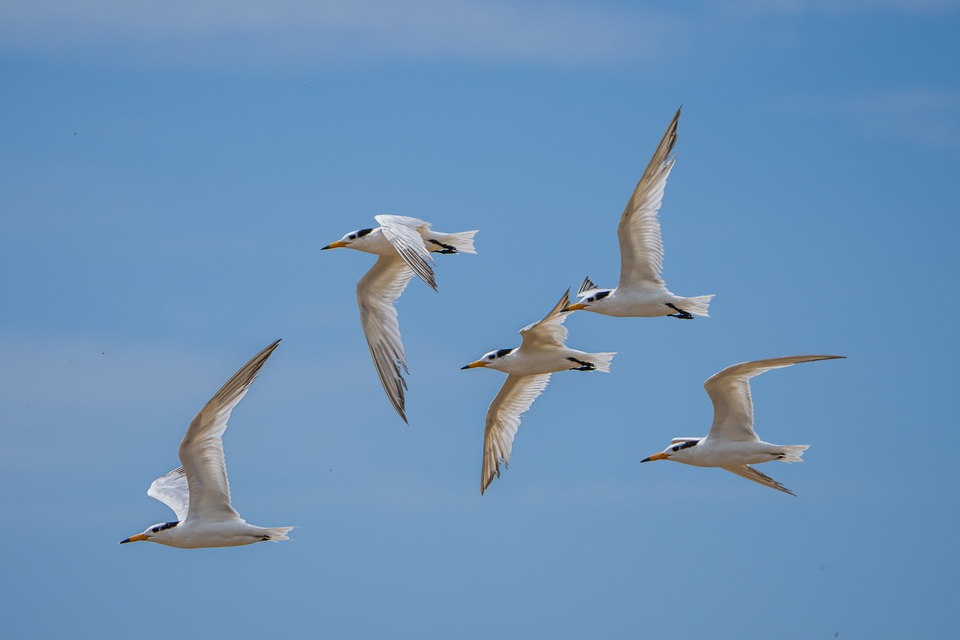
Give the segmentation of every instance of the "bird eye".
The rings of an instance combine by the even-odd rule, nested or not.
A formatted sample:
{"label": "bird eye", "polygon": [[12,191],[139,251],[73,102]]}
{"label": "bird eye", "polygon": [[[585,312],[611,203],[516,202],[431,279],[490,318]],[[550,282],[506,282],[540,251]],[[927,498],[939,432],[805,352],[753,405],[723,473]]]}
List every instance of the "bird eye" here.
{"label": "bird eye", "polygon": [[351,234],[347,237],[352,240],[352,239],[356,239],[356,234]]}
{"label": "bird eye", "polygon": [[489,359],[491,360],[494,359],[495,356],[493,355],[489,355],[488,358]]}
{"label": "bird eye", "polygon": [[679,451],[680,447],[678,446],[674,446],[673,448],[672,446],[672,451],[676,452]]}
{"label": "bird eye", "polygon": [[154,533],[158,533],[160,529],[159,527],[154,527],[150,530]]}
{"label": "bird eye", "polygon": [[595,300],[596,299],[592,296],[587,298],[587,302],[591,302]]}

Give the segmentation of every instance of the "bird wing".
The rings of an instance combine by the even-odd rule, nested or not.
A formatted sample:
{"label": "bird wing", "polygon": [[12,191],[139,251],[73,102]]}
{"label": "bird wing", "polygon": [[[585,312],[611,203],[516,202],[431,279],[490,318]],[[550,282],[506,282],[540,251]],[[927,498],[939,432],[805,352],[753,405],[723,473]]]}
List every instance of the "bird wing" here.
{"label": "bird wing", "polygon": [[430,229],[430,224],[419,219],[405,216],[383,215],[378,215],[374,218],[380,223],[383,234],[395,248],[406,263],[420,278],[435,290],[437,290],[434,272],[430,265],[433,261],[420,233],[420,229],[426,230]]}
{"label": "bird wing", "polygon": [[599,289],[588,277],[586,277],[580,287],[576,296],[581,297],[586,296],[595,291]]}
{"label": "bird wing", "polygon": [[279,344],[278,339],[259,353],[234,374],[193,419],[180,445],[179,455],[189,486],[189,518],[196,520],[239,520],[241,516],[232,508],[222,445],[222,437],[233,409],[244,396],[260,369]]}
{"label": "bird wing", "polygon": [[667,178],[674,164],[675,157],[669,157],[677,138],[677,127],[680,113],[678,109],[623,211],[618,228],[621,257],[621,272],[618,288],[628,289],[642,284],[664,286],[661,276],[663,257],[663,248],[658,213],[664,193]]}
{"label": "bird wing", "polygon": [[147,492],[149,496],[163,503],[172,509],[180,522],[186,518],[189,506],[189,489],[185,471],[182,466],[153,481]]}
{"label": "bird wing", "polygon": [[723,469],[747,479],[769,487],[795,496],[793,492],[777,481],[748,465],[740,465],[738,466],[722,467]]}
{"label": "bird wing", "polygon": [[358,282],[356,292],[362,326],[379,378],[388,397],[401,418],[406,422],[404,393],[407,385],[402,373],[407,371],[397,314],[394,304],[406,287],[414,273],[400,257],[390,256],[381,256],[370,270]]}
{"label": "bird wing", "polygon": [[734,441],[758,441],[759,439],[753,428],[753,407],[749,379],[768,371],[804,362],[840,358],[844,356],[824,355],[805,355],[773,358],[737,364],[726,368],[707,380],[704,386],[714,405],[714,419],[708,437],[721,440]]}
{"label": "bird wing", "polygon": [[486,417],[481,482],[481,495],[495,477],[500,476],[500,461],[507,469],[513,442],[519,427],[521,415],[527,411],[535,400],[549,384],[551,373],[530,375],[509,375],[488,409]]}
{"label": "bird wing", "polygon": [[561,310],[570,305],[568,288],[553,309],[540,321],[526,326],[519,332],[522,338],[522,346],[535,349],[546,347],[562,347],[567,337],[567,329],[562,325],[570,313],[562,313]]}

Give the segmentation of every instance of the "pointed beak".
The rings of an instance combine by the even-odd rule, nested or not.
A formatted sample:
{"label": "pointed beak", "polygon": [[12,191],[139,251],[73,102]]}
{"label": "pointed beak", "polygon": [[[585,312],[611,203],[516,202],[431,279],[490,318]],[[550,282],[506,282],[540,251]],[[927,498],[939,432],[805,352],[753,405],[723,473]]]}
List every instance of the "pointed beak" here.
{"label": "pointed beak", "polygon": [[460,368],[463,370],[474,368],[483,367],[487,366],[487,362],[481,360],[477,360],[466,365]]}
{"label": "pointed beak", "polygon": [[583,304],[578,302],[568,306],[561,310],[561,312],[569,312],[577,310],[582,310],[588,308]]}
{"label": "pointed beak", "polygon": [[670,457],[666,454],[662,452],[653,455],[641,461],[642,463],[659,460],[664,460]]}
{"label": "pointed beak", "polygon": [[146,535],[141,533],[123,540],[118,544],[121,544],[139,541],[144,541],[149,539]]}
{"label": "pointed beak", "polygon": [[336,248],[340,248],[348,246],[347,242],[341,241],[337,241],[321,248],[321,250],[331,249]]}

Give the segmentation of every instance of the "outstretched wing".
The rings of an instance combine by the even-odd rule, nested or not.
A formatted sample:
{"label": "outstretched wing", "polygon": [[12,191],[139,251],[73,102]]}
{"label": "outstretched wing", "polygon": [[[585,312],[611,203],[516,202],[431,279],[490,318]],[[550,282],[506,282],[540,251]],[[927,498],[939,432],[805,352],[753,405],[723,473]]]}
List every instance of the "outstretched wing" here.
{"label": "outstretched wing", "polygon": [[722,467],[723,469],[747,479],[769,487],[795,496],[793,492],[777,481],[748,465],[738,465],[740,466]]}
{"label": "outstretched wing", "polygon": [[189,489],[184,469],[182,466],[153,481],[147,492],[149,496],[165,504],[174,511],[179,521],[185,520],[189,506]]}
{"label": "outstretched wing", "polygon": [[522,338],[522,346],[536,349],[544,347],[562,347],[567,337],[567,329],[562,325],[570,313],[562,313],[561,310],[570,305],[568,288],[553,309],[540,321],[529,325],[519,331]]}
{"label": "outstretched wing", "polygon": [[680,113],[678,109],[623,211],[618,228],[621,257],[621,272],[618,288],[625,290],[638,286],[649,285],[664,286],[661,276],[663,258],[663,248],[658,214],[661,204],[667,179],[674,164],[675,157],[669,157],[676,142],[678,121]]}
{"label": "outstretched wing", "polygon": [[406,287],[414,273],[401,258],[392,256],[381,256],[370,270],[359,280],[356,291],[362,327],[379,377],[387,396],[402,419],[407,422],[405,414],[405,392],[407,385],[402,373],[407,371],[397,314],[394,304]]}
{"label": "outstretched wing", "polygon": [[434,272],[430,265],[433,261],[420,233],[420,229],[426,230],[430,228],[430,224],[419,219],[405,216],[383,215],[378,215],[374,218],[380,223],[383,234],[396,249],[408,266],[425,282],[437,291]]}
{"label": "outstretched wing", "polygon": [[495,478],[500,476],[500,461],[507,469],[514,439],[518,431],[521,415],[527,411],[535,400],[548,385],[551,373],[531,375],[509,375],[488,409],[486,419],[481,480],[481,495]]}
{"label": "outstretched wing", "polygon": [[278,339],[255,356],[236,373],[227,382],[193,419],[180,445],[179,455],[189,486],[189,517],[194,520],[223,520],[240,519],[239,514],[232,508],[223,452],[222,437],[233,409],[243,397],[259,371],[279,344]]}
{"label": "outstretched wing", "polygon": [[755,441],[760,440],[753,428],[753,409],[749,379],[768,371],[793,365],[798,363],[839,358],[844,356],[824,355],[804,355],[774,358],[742,363],[730,366],[708,379],[704,386],[714,405],[714,419],[708,437],[720,440],[735,441]]}

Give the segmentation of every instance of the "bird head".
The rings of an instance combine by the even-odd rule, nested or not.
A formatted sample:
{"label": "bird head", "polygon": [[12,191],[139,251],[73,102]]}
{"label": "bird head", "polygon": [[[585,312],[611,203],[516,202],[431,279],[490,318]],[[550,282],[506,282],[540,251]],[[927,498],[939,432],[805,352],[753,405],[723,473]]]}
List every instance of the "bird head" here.
{"label": "bird head", "polygon": [[120,544],[141,541],[145,541],[162,542],[162,539],[169,534],[170,530],[179,525],[179,520],[174,522],[158,523],[149,527],[141,533],[130,537],[121,541]]}
{"label": "bird head", "polygon": [[691,450],[700,442],[700,439],[689,438],[687,439],[675,439],[670,446],[661,452],[640,461],[642,463],[659,460],[668,460],[672,459],[681,462],[691,454]]}
{"label": "bird head", "polygon": [[588,295],[582,298],[576,303],[569,305],[562,310],[562,312],[568,312],[578,310],[584,310],[596,305],[608,297],[613,291],[612,289],[607,289],[605,290],[595,290]]}
{"label": "bird head", "polygon": [[353,231],[345,235],[339,240],[323,247],[322,250],[345,247],[354,248],[358,247],[355,245],[361,244],[365,241],[362,239],[374,230],[370,228]]}
{"label": "bird head", "polygon": [[495,369],[499,369],[499,366],[502,362],[502,358],[514,352],[517,349],[500,349],[487,353],[479,359],[462,367],[461,370],[482,367],[489,367]]}

